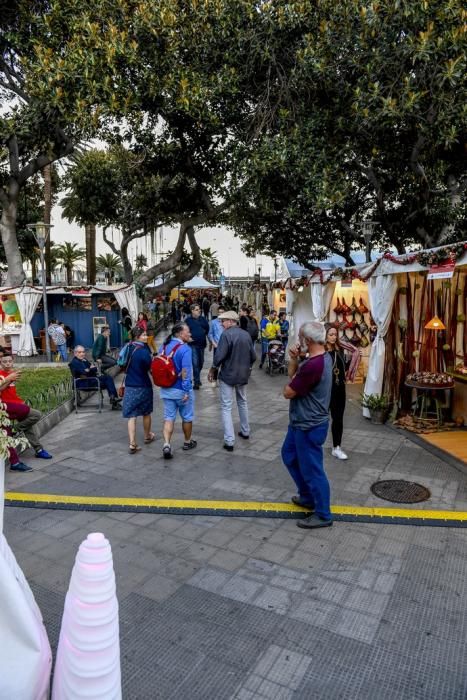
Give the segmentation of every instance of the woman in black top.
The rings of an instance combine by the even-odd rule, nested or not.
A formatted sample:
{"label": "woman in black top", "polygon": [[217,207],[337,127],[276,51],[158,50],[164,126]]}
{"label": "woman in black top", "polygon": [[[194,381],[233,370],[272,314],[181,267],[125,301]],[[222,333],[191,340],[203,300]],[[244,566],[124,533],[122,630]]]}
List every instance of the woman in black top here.
{"label": "woman in black top", "polygon": [[332,370],[332,387],[330,407],[332,422],[331,428],[333,441],[332,455],[339,459],[344,460],[348,459],[347,454],[341,449],[341,445],[343,432],[343,419],[346,401],[346,391],[345,387],[347,367],[343,349],[339,342],[337,329],[330,324],[326,324],[326,349],[333,361]]}

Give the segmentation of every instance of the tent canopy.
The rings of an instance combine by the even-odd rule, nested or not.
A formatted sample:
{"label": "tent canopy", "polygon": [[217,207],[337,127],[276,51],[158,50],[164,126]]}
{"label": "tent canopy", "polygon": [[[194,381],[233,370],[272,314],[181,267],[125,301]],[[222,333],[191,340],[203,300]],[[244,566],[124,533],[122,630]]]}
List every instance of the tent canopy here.
{"label": "tent canopy", "polygon": [[[214,289],[219,287],[219,285],[215,285],[209,282],[205,279],[199,276],[196,276],[179,286],[184,289]],[[162,278],[157,278],[152,284],[146,285],[146,288],[156,287],[163,283]]]}

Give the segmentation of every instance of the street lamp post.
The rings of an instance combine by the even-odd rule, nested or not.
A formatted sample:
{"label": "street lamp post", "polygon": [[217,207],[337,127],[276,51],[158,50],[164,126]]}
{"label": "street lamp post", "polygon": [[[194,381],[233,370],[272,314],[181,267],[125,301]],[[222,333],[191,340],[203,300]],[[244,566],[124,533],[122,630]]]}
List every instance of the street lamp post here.
{"label": "street lamp post", "polygon": [[50,230],[53,225],[42,222],[27,225],[30,230],[31,228],[39,250],[41,267],[41,276],[43,301],[45,334],[45,340],[47,361],[51,363],[51,358],[50,339],[48,333],[48,329],[49,321],[48,316],[47,293],[46,286],[45,257],[44,253]]}
{"label": "street lamp post", "polygon": [[374,228],[380,223],[376,221],[362,221],[361,225],[363,236],[365,240],[365,245],[366,261],[367,263],[371,262],[371,240],[373,236],[374,232]]}

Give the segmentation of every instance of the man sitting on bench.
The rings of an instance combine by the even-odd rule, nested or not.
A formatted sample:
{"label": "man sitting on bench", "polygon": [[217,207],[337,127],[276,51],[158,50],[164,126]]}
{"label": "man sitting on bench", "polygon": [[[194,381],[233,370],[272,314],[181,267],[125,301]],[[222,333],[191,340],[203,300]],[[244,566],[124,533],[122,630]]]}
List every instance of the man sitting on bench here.
{"label": "man sitting on bench", "polygon": [[92,365],[85,357],[85,348],[81,345],[74,347],[74,355],[73,359],[69,364],[70,369],[75,379],[79,380],[76,385],[77,390],[84,389],[92,390],[97,387],[95,381],[90,381],[90,378],[97,378],[101,388],[105,388],[109,394],[112,410],[116,410],[121,408],[121,400],[118,396],[113,378],[107,375],[97,375],[97,367]]}

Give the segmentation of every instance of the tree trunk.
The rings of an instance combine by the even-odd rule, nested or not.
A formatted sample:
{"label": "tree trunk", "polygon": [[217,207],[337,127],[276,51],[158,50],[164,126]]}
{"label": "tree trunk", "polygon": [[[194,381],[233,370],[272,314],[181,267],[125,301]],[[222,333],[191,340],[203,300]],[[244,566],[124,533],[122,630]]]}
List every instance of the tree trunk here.
{"label": "tree trunk", "polygon": [[71,266],[66,266],[67,286],[72,286],[73,282],[72,276],[73,274],[73,267]]}
{"label": "tree trunk", "polygon": [[7,285],[12,286],[21,285],[25,279],[25,274],[23,268],[22,260],[16,236],[17,204],[17,198],[10,199],[7,205],[3,204],[1,220],[0,221],[0,231],[8,267],[7,274]]}
{"label": "tree trunk", "polygon": [[[198,273],[202,266],[202,261],[199,247],[196,240],[194,227],[190,225],[184,227],[189,241],[193,256],[191,263],[185,269],[175,269],[173,274],[170,278],[165,280],[162,284],[154,288],[151,293],[157,294],[161,293],[166,294],[176,287],[184,282],[193,278]],[[136,280],[140,284],[145,285],[149,282],[146,277],[147,270]]]}
{"label": "tree trunk", "polygon": [[35,258],[33,258],[35,257],[31,258],[31,267],[32,283],[34,284],[36,283],[37,275],[37,262]]}
{"label": "tree trunk", "polygon": [[86,224],[85,229],[86,262],[87,284],[92,285],[96,284],[96,228],[95,224]]}
{"label": "tree trunk", "polygon": [[[50,163],[49,165],[45,166],[42,172],[44,181],[44,202],[43,219],[44,223],[50,225],[51,221],[52,199],[52,167]],[[45,252],[46,274],[46,280],[47,286],[51,284],[52,275],[51,264],[51,241],[50,228],[47,227],[48,234],[46,241]]]}
{"label": "tree trunk", "polygon": [[133,270],[130,261],[128,257],[128,243],[122,242],[120,250],[120,255],[122,262],[123,269],[125,282],[128,284],[132,284],[133,280]]}

